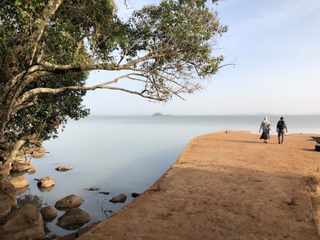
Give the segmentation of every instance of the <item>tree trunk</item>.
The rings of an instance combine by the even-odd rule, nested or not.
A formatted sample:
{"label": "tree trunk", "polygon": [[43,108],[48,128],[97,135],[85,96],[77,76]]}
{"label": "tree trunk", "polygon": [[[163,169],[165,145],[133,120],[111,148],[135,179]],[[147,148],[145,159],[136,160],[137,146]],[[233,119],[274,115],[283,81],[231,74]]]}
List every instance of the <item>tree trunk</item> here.
{"label": "tree trunk", "polygon": [[12,115],[14,114],[13,110],[14,100],[14,94],[8,94],[1,92],[0,93],[1,94],[5,95],[8,97],[6,99],[2,99],[2,102],[0,102],[0,151],[0,160],[5,161],[4,157],[4,153],[9,153],[10,149],[13,147],[9,140],[5,137],[5,132],[7,125],[9,122]]}

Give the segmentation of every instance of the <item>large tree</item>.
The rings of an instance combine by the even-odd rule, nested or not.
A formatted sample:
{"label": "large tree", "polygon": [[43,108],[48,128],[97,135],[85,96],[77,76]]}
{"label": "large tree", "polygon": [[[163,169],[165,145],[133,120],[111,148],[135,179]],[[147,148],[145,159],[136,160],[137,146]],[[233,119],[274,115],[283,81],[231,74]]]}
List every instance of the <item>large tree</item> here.
{"label": "large tree", "polygon": [[[0,5],[0,149],[2,153],[20,149],[24,144],[34,141],[46,139],[56,134],[56,128],[68,118],[79,118],[87,115],[88,111],[81,106],[82,96],[89,90],[102,89],[122,91],[156,101],[166,101],[173,96],[181,97],[185,93],[191,93],[201,87],[200,79],[215,74],[221,65],[222,56],[214,56],[212,49],[214,37],[227,30],[219,23],[216,13],[210,11],[205,0],[164,0],[157,6],[147,6],[133,14],[125,23],[116,16],[116,6],[112,0],[1,0]],[[88,72],[94,70],[119,71],[118,77],[93,86],[86,86],[85,82]],[[128,81],[136,84],[123,84]]]}

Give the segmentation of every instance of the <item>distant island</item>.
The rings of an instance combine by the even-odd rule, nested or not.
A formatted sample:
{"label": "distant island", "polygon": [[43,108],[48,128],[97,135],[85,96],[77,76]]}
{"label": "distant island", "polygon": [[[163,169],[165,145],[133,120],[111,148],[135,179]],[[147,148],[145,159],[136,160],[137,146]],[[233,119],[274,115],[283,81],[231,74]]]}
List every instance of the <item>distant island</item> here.
{"label": "distant island", "polygon": [[172,116],[168,114],[164,114],[157,112],[153,114],[152,113],[152,117],[166,116]]}

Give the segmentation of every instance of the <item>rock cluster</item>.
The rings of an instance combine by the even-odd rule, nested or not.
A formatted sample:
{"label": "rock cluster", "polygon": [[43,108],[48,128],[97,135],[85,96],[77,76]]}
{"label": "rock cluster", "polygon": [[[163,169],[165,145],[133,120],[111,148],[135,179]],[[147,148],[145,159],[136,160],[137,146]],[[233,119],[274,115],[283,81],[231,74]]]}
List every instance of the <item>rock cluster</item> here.
{"label": "rock cluster", "polygon": [[59,226],[65,229],[70,230],[76,229],[78,228],[84,224],[90,221],[90,216],[88,213],[78,207],[83,203],[84,200],[81,197],[74,194],[72,194],[68,196],[63,198],[56,202],[55,207],[60,210],[67,210],[65,214],[61,216],[58,220],[58,226]]}
{"label": "rock cluster", "polygon": [[21,208],[16,208],[17,203],[16,196],[16,191],[15,187],[12,183],[5,179],[1,179],[0,182],[0,233],[1,239],[5,240],[18,239],[38,239],[42,238],[45,234],[43,221],[40,213],[36,206],[31,204],[26,204],[20,207]]}
{"label": "rock cluster", "polygon": [[1,239],[5,240],[18,239],[39,239],[45,235],[44,228],[43,220],[41,215],[39,211],[35,205],[30,204],[26,204],[19,209],[17,209],[11,213],[9,218],[4,225],[0,225],[0,229]]}
{"label": "rock cluster", "polygon": [[16,198],[16,192],[15,188],[9,181],[2,179],[0,181],[0,221],[4,220],[9,214],[11,211],[12,207],[16,206],[17,203]]}

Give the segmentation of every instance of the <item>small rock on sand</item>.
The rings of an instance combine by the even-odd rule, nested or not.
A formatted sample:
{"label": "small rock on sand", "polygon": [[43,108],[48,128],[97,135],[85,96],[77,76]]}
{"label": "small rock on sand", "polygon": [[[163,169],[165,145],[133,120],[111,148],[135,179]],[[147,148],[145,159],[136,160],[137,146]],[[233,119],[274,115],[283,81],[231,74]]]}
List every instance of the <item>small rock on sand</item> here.
{"label": "small rock on sand", "polygon": [[142,194],[137,193],[133,193],[130,195],[134,198],[135,198],[141,195]]}

